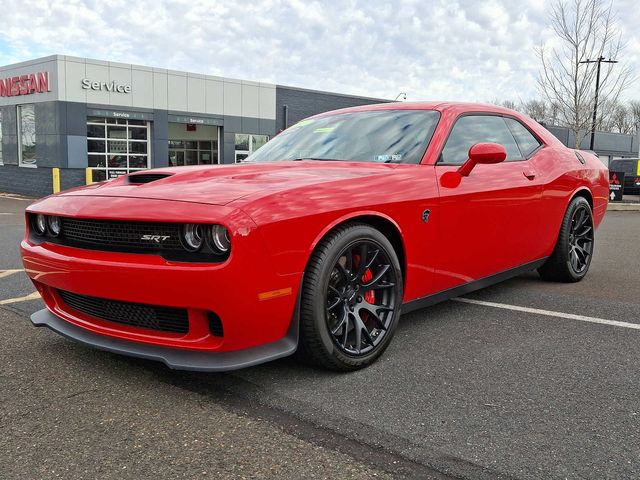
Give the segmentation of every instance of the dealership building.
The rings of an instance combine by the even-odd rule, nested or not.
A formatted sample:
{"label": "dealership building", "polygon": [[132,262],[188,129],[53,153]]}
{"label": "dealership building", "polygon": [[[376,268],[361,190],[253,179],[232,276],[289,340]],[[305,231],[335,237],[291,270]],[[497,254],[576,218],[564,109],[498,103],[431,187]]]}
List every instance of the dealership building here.
{"label": "dealership building", "polygon": [[382,102],[386,100],[345,95],[193,73],[59,55],[55,55],[0,68],[0,191],[40,196],[52,193],[53,169],[57,169],[62,189],[84,184],[87,166],[92,168],[95,181],[143,169],[166,166],[234,163],[244,158],[281,130],[307,116],[342,107]]}
{"label": "dealership building", "polygon": [[[60,55],[53,55],[0,68],[0,191],[38,196],[51,194],[56,177],[62,189],[85,184],[87,167],[91,168],[93,180],[100,180],[144,169],[169,166],[232,163],[240,161],[283,129],[307,116],[337,108],[389,101],[222,77]],[[637,156],[638,138],[630,136],[598,133],[595,148],[605,163],[617,156]],[[566,144],[571,144],[572,138],[567,129],[550,127],[551,131]]]}

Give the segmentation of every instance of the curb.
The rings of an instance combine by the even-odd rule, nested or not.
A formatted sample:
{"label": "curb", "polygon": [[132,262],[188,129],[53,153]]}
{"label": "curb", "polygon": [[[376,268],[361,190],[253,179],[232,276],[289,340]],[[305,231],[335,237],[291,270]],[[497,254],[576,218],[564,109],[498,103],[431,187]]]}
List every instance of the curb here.
{"label": "curb", "polygon": [[607,211],[640,211],[640,203],[609,203],[607,207]]}

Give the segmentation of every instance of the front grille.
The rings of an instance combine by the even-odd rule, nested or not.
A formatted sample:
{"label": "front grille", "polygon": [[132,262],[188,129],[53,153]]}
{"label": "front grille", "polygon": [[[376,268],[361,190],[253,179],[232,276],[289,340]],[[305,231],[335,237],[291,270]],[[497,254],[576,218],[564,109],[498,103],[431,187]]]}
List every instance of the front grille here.
{"label": "front grille", "polygon": [[174,333],[187,333],[189,328],[187,309],[182,308],[168,307],[112,300],[82,295],[65,291],[58,290],[59,295],[67,306],[82,313],[107,321],[142,328]]}
{"label": "front grille", "polygon": [[180,239],[180,225],[173,223],[105,220],[86,219],[65,217],[61,217],[62,223],[62,236],[55,242],[82,248],[103,250],[152,252],[165,251],[173,251],[184,252]]}

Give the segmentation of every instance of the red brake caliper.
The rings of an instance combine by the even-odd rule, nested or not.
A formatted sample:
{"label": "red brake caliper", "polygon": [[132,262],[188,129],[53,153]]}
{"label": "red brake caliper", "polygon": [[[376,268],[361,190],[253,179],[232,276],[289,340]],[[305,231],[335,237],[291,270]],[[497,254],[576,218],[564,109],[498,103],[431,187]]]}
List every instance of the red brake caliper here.
{"label": "red brake caliper", "polygon": [[[365,301],[369,303],[374,304],[375,302],[375,294],[374,290],[369,290],[365,292],[364,297]],[[362,283],[366,283],[373,279],[373,275],[370,269],[367,269],[361,279]]]}

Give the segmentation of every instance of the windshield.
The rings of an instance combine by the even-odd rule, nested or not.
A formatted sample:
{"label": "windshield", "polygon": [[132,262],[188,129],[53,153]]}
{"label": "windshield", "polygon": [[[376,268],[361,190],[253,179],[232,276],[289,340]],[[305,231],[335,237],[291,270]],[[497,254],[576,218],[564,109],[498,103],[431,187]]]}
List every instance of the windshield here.
{"label": "windshield", "polygon": [[329,160],[389,163],[419,163],[430,141],[439,118],[439,112],[431,110],[379,110],[336,114],[303,120],[282,132],[245,160],[249,162],[264,162],[294,160]]}

